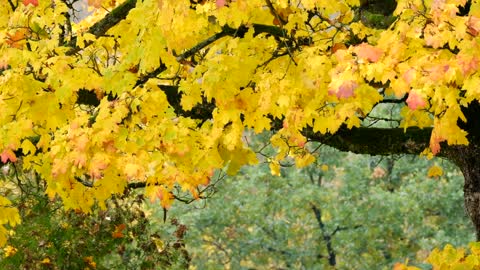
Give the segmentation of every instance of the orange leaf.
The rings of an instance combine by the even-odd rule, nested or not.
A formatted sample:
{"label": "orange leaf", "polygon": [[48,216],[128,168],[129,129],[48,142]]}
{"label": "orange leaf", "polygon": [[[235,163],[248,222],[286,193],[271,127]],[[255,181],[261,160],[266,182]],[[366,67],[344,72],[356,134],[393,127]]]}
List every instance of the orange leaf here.
{"label": "orange leaf", "polygon": [[337,52],[339,50],[343,50],[347,49],[346,45],[342,43],[335,43],[332,47],[331,49],[333,53]]}
{"label": "orange leaf", "polygon": [[419,108],[423,108],[426,104],[426,103],[422,96],[416,90],[412,90],[409,94],[407,99],[406,102],[408,106],[411,110],[415,110]]}
{"label": "orange leaf", "polygon": [[434,156],[440,152],[441,146],[440,148],[440,144],[443,140],[444,141],[446,140],[442,138],[438,136],[437,137],[435,130],[432,133],[430,141],[430,148]]}
{"label": "orange leaf", "polygon": [[161,187],[158,187],[155,193],[151,199],[152,201],[156,198],[155,197],[159,199],[161,204],[163,208],[168,209],[171,205],[172,202],[174,198],[173,194],[163,186],[159,186]]}
{"label": "orange leaf", "polygon": [[5,149],[0,155],[0,156],[2,163],[5,163],[9,161],[14,162],[18,161],[17,160],[15,153],[10,149]]}
{"label": "orange leaf", "polygon": [[88,0],[88,5],[91,6],[95,7],[96,8],[100,8],[102,3],[102,0]]}
{"label": "orange leaf", "polygon": [[39,2],[38,4],[38,0],[23,0],[23,4],[26,6],[30,4],[31,4],[36,7],[37,5],[38,7]]}
{"label": "orange leaf", "polygon": [[439,177],[443,175],[443,171],[442,168],[436,165],[434,165],[430,167],[428,171],[428,177],[430,178],[434,178]]}
{"label": "orange leaf", "polygon": [[24,29],[19,29],[21,30],[17,30],[14,34],[7,33],[8,40],[6,40],[6,43],[10,46],[14,48],[20,49],[24,45],[19,41],[26,39],[26,35],[28,34],[28,30]]}
{"label": "orange leaf", "polygon": [[116,239],[121,238],[123,238],[123,233],[121,232],[114,231],[112,234],[112,238]]}
{"label": "orange leaf", "polygon": [[123,224],[120,224],[116,226],[115,225],[115,230],[112,234],[112,237],[115,238],[115,239],[124,237],[123,233],[122,232],[126,227],[126,225],[122,223]]}

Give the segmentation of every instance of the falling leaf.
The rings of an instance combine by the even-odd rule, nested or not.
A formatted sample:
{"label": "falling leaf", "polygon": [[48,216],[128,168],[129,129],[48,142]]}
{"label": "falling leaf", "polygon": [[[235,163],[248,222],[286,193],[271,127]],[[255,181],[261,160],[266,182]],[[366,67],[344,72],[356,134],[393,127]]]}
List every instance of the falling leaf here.
{"label": "falling leaf", "polygon": [[443,175],[443,171],[442,168],[436,165],[434,165],[430,167],[428,171],[428,177],[433,178],[439,177]]}
{"label": "falling leaf", "polygon": [[272,163],[271,161],[269,165],[271,172],[271,174],[275,176],[279,176],[281,175],[280,170],[280,163],[279,165],[278,161],[272,161]]}
{"label": "falling leaf", "polygon": [[325,172],[329,170],[329,166],[325,164],[324,164],[322,165],[321,166],[321,170]]}

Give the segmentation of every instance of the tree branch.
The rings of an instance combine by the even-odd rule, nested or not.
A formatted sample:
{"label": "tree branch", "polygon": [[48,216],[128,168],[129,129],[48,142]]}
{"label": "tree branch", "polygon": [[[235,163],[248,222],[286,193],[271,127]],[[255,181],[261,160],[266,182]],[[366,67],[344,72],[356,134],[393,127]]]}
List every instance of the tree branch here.
{"label": "tree branch", "polygon": [[316,208],[316,204],[310,203],[312,209],[315,215],[315,217],[319,225],[322,235],[322,237],[326,244],[328,255],[328,261],[330,266],[336,266],[336,254],[332,246],[332,238],[333,234],[328,234],[326,231],[323,221],[322,222],[321,209],[317,207]]}
{"label": "tree branch", "polygon": [[[114,9],[109,13],[102,19],[90,27],[87,32],[94,35],[97,38],[104,35],[107,31],[118,23],[122,20],[126,18],[130,10],[134,8],[136,5],[137,0],[126,0],[124,3]],[[82,49],[76,46],[77,38],[74,36],[67,46],[72,47],[67,53],[67,55],[72,55],[76,53]],[[85,48],[93,43],[91,42],[85,44]]]}
{"label": "tree branch", "polygon": [[334,236],[337,232],[345,230],[353,229],[357,229],[363,227],[362,225],[356,225],[352,227],[343,227],[337,226],[335,230],[333,231],[331,235]]}
{"label": "tree branch", "polygon": [[416,127],[406,129],[400,128],[370,128],[362,127],[349,129],[345,127],[341,127],[335,134],[326,134],[314,133],[311,128],[303,130],[303,135],[309,139],[315,141],[328,145],[341,151],[348,151],[359,154],[381,155],[402,154],[419,154],[429,147],[429,143],[431,135],[432,128],[425,128],[421,129]]}
{"label": "tree branch", "polygon": [[10,5],[12,9],[12,11],[15,11],[17,7],[17,6],[14,5],[12,1],[13,0],[8,0],[8,2]]}

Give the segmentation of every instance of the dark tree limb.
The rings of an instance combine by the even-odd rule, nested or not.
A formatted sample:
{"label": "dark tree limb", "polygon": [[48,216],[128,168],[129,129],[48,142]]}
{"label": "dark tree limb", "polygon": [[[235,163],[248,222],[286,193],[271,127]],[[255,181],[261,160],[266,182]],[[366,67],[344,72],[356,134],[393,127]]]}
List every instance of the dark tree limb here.
{"label": "dark tree limb", "polygon": [[332,243],[332,238],[333,234],[327,234],[325,226],[322,220],[321,211],[322,210],[312,203],[310,203],[312,209],[315,215],[315,217],[317,221],[322,234],[322,237],[325,242],[327,249],[328,257],[328,261],[330,266],[336,266],[336,254],[333,248]]}
{"label": "dark tree limb", "polygon": [[[133,9],[136,5],[137,0],[126,0],[124,3],[114,9],[109,13],[102,19],[90,27],[87,32],[94,35],[97,38],[104,35],[110,29],[117,24],[122,20],[125,19],[131,9]],[[77,38],[73,37],[71,41],[66,45],[73,48],[67,52],[67,55],[72,55],[76,53],[82,49],[76,46]],[[89,44],[85,44],[85,48],[93,43],[91,42],[87,43]]]}
{"label": "dark tree limb", "polygon": [[8,0],[8,2],[10,6],[12,9],[12,11],[15,11],[17,7],[18,6],[15,6],[13,2],[11,1],[13,0]]}
{"label": "dark tree limb", "polygon": [[412,127],[407,129],[399,128],[373,128],[362,127],[349,129],[345,127],[341,127],[335,134],[325,134],[315,133],[310,129],[306,129],[302,132],[308,139],[328,145],[341,151],[348,151],[359,154],[381,155],[404,154],[419,154],[429,147],[429,143],[431,135],[432,128],[425,128],[421,129],[416,127]]}

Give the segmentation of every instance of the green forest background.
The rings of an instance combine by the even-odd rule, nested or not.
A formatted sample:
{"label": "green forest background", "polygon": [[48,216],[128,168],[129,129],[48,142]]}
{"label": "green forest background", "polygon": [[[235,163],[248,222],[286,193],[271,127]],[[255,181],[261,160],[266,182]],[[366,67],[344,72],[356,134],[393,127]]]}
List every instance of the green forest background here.
{"label": "green forest background", "polygon": [[199,191],[200,199],[195,200],[189,193],[178,190],[176,203],[167,211],[156,202],[143,197],[141,189],[127,190],[124,196],[111,199],[108,210],[95,209],[91,215],[73,211],[63,212],[61,201],[50,201],[43,193],[45,184],[33,174],[21,171],[20,164],[2,168],[3,194],[21,199],[19,205],[23,221],[12,234],[8,245],[1,253],[0,269],[391,269],[396,262],[407,262],[423,269],[431,269],[424,261],[432,249],[449,243],[455,246],[465,246],[475,239],[471,224],[463,209],[462,174],[453,165],[443,160],[412,156],[373,157],[340,152],[326,146],[312,145],[319,161],[299,170],[287,159],[282,164],[281,176],[272,176],[267,161],[274,151],[268,144],[269,134],[264,134],[246,142],[257,149],[263,163],[254,167],[243,167],[237,176],[228,176],[222,171],[217,172],[210,184]]}

